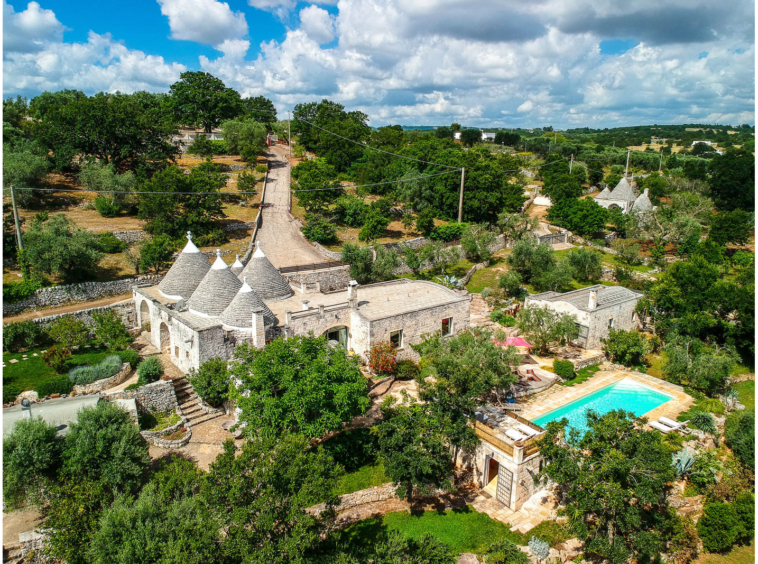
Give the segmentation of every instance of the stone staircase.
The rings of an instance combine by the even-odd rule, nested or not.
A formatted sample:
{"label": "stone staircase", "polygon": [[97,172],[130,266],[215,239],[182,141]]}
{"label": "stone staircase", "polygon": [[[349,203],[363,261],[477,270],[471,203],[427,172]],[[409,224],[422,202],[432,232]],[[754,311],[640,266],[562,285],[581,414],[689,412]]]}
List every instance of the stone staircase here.
{"label": "stone staircase", "polygon": [[3,544],[3,558],[2,562],[10,564],[19,564],[23,562],[23,557],[22,553],[21,546],[17,541],[16,543]]}
{"label": "stone staircase", "polygon": [[224,410],[219,410],[214,413],[208,413],[201,408],[199,396],[195,393],[187,378],[178,378],[173,380],[177,401],[182,412],[187,419],[190,427],[198,425],[225,415]]}

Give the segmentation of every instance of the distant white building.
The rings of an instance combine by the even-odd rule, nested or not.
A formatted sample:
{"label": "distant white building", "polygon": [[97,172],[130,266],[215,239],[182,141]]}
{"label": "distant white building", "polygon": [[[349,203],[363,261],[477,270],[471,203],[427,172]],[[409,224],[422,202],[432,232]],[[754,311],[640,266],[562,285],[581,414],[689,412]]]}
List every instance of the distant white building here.
{"label": "distant white building", "polygon": [[691,146],[694,146],[699,143],[705,144],[709,146],[713,145],[714,143],[710,141],[693,141]]}
{"label": "distant white building", "polygon": [[461,137],[461,133],[459,130],[458,132],[454,132],[454,140],[459,140],[460,142]]}
{"label": "distant white building", "polygon": [[494,140],[496,135],[495,133],[485,132],[482,131],[482,141],[490,141],[494,142]]}
{"label": "distant white building", "polygon": [[638,196],[635,196],[631,185],[626,178],[622,178],[615,188],[611,192],[607,186],[594,199],[599,205],[607,209],[621,209],[623,214],[627,214],[633,210],[637,213],[649,211],[653,206],[649,198],[648,189]]}

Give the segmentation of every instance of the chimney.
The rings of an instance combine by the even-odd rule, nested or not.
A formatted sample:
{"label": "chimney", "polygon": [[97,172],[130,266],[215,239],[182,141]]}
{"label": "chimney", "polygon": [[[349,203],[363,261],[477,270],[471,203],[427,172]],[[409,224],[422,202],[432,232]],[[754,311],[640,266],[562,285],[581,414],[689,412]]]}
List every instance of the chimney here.
{"label": "chimney", "polygon": [[308,304],[309,304],[309,300],[302,300],[302,311],[306,311],[309,309]]}
{"label": "chimney", "polygon": [[647,197],[649,197],[649,188],[645,188],[643,194]]}
{"label": "chimney", "polygon": [[589,298],[588,309],[592,310],[596,309],[597,305],[597,293],[595,290],[591,290],[589,294]]}
{"label": "chimney", "polygon": [[351,280],[348,285],[348,300],[355,299],[357,298],[357,291],[358,285],[357,281],[353,280]]}

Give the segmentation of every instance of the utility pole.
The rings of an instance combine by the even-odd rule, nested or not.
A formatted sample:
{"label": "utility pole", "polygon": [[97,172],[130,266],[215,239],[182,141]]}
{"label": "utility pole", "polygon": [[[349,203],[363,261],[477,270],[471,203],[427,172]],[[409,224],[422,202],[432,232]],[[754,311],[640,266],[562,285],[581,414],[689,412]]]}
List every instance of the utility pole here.
{"label": "utility pole", "polygon": [[629,149],[628,149],[626,165],[625,173],[624,177],[626,178],[628,174],[629,161],[630,157],[631,150]]}
{"label": "utility pole", "polygon": [[288,139],[289,155],[290,159],[292,157],[291,140],[291,122],[290,111],[288,111]]}
{"label": "utility pole", "polygon": [[572,173],[573,159],[573,154],[571,154],[570,167],[570,174]]}
{"label": "utility pole", "polygon": [[659,174],[661,172],[662,168],[662,148],[661,146],[660,155],[659,170]]}
{"label": "utility pole", "polygon": [[17,208],[15,194],[15,188],[11,185],[10,189],[11,191],[12,203],[16,234],[18,246],[19,250],[23,250],[23,245]]}
{"label": "utility pole", "polygon": [[461,171],[460,195],[459,198],[459,207],[458,222],[462,224],[462,216],[463,196],[464,190],[465,172],[465,168],[462,168]]}

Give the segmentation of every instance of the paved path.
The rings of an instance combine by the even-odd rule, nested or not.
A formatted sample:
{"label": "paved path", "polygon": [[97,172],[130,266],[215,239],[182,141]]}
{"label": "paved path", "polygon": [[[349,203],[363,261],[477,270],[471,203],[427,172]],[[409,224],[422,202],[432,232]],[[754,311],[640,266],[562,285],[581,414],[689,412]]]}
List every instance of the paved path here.
{"label": "paved path", "polygon": [[265,254],[276,268],[324,262],[326,258],[302,236],[299,224],[288,211],[290,183],[290,166],[285,156],[286,149],[274,147],[269,151],[268,162],[269,171],[264,203],[273,205],[263,209],[262,224],[257,237]]}
{"label": "paved path", "polygon": [[79,302],[65,306],[24,312],[17,315],[7,316],[3,316],[3,323],[22,321],[65,313],[80,311],[86,309],[104,306],[127,301],[131,301],[133,294],[129,293],[91,301],[83,302]]}

